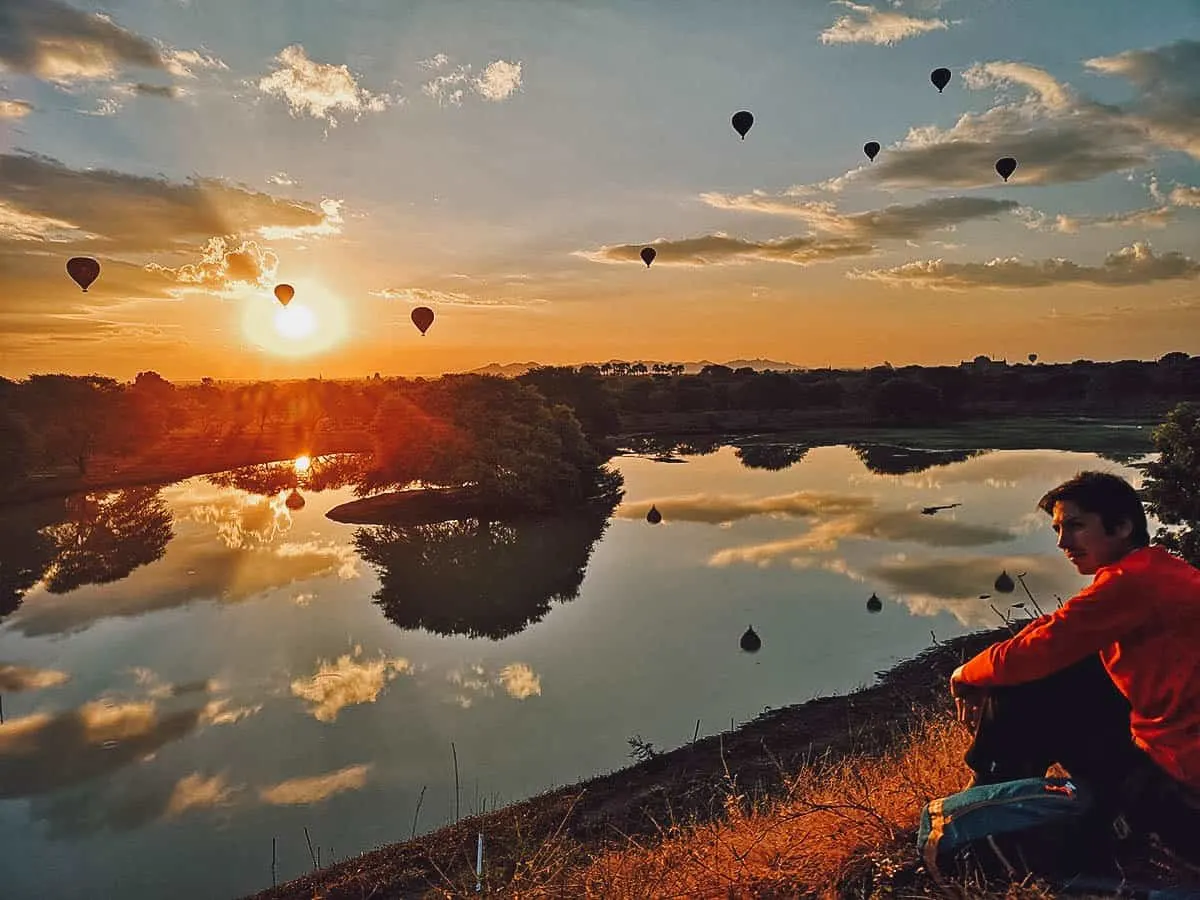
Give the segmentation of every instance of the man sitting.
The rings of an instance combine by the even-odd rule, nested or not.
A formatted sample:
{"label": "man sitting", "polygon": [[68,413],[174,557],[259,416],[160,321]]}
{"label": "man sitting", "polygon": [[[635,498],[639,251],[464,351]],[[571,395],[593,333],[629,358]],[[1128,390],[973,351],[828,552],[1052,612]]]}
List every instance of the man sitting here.
{"label": "man sitting", "polygon": [[949,682],[960,719],[974,728],[974,740],[964,758],[980,784],[1043,776],[1056,761],[1075,778],[1095,788],[1109,812],[1122,813],[1134,831],[1157,834],[1164,844],[1191,860],[1200,861],[1200,570],[1150,543],[1145,512],[1134,488],[1115,474],[1086,471],[1048,492],[1037,505],[1051,516],[1059,546],[1081,574],[1094,576],[1092,583],[1051,614],[1038,617],[1010,639],[996,643],[956,669]]}

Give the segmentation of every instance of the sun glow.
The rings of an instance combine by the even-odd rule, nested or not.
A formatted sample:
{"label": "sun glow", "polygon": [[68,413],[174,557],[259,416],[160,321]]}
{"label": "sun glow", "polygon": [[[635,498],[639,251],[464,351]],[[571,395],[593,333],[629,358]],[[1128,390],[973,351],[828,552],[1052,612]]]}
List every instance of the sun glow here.
{"label": "sun glow", "polygon": [[294,469],[297,474],[303,474],[308,472],[311,466],[311,458],[307,455],[300,455],[294,461]]}
{"label": "sun glow", "polygon": [[303,357],[327,351],[344,341],[349,331],[347,307],[342,299],[317,283],[295,281],[296,296],[285,308],[273,298],[257,291],[246,299],[242,315],[242,330],[248,340],[269,353],[280,356]]}

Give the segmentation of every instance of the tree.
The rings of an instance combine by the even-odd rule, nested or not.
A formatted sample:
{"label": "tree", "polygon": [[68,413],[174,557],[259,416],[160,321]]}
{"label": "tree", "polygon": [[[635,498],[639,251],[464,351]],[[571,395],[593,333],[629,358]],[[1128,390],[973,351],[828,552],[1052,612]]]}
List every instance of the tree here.
{"label": "tree", "polygon": [[597,376],[563,366],[539,366],[531,369],[516,379],[519,383],[534,386],[549,402],[565,404],[571,408],[588,438],[597,449],[606,448],[606,439],[616,432],[619,426],[619,406],[611,385]]}
{"label": "tree", "polygon": [[939,421],[943,416],[944,410],[941,392],[936,388],[917,380],[903,377],[894,377],[878,385],[870,394],[870,403],[873,414],[881,420],[908,424],[927,424]]}
{"label": "tree", "polygon": [[1143,491],[1150,512],[1167,526],[1159,529],[1154,539],[1157,544],[1182,557],[1195,566],[1200,566],[1200,405],[1185,403],[1177,406],[1169,413],[1164,423],[1153,432],[1153,440],[1160,457],[1146,465],[1146,479]]}
{"label": "tree", "polygon": [[0,489],[23,482],[34,463],[34,437],[25,418],[6,406],[0,405]]}
{"label": "tree", "polygon": [[144,425],[121,385],[113,379],[99,376],[49,375],[31,375],[22,385],[18,403],[26,418],[41,438],[45,453],[51,462],[65,460],[75,465],[80,475],[86,475],[90,460],[98,453],[121,453],[134,449],[148,441]]}

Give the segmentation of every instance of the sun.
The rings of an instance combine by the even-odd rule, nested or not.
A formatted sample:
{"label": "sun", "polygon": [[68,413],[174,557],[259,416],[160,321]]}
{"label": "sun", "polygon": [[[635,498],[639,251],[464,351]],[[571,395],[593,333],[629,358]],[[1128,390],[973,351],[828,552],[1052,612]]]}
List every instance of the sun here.
{"label": "sun", "polygon": [[307,455],[299,455],[294,461],[294,469],[297,474],[305,474],[311,469],[311,458]]}
{"label": "sun", "polygon": [[295,298],[284,308],[268,291],[256,289],[245,297],[242,313],[242,332],[248,341],[273,355],[292,357],[305,357],[328,351],[344,342],[349,332],[348,307],[342,299],[319,283],[294,280]]}

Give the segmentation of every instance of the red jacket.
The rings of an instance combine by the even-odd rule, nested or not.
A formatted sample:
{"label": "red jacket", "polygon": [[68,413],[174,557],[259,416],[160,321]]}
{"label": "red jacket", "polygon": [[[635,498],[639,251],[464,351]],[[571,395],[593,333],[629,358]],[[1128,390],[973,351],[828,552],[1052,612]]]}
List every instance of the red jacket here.
{"label": "red jacket", "polygon": [[1131,703],[1131,732],[1134,740],[1167,774],[1192,787],[1200,790],[1200,570],[1156,546],[1137,549],[1113,564],[1098,569],[1091,584],[1053,613],[1034,620],[1012,638],[993,645],[966,663],[960,675],[966,683],[983,687],[1019,684],[1040,679],[1097,652],[1114,683]]}

